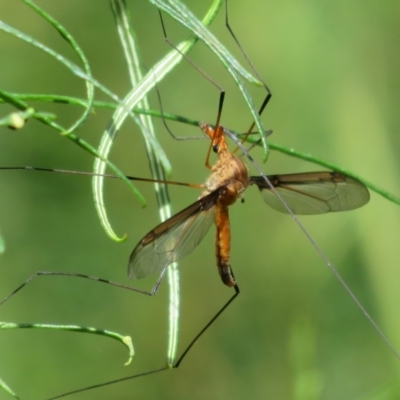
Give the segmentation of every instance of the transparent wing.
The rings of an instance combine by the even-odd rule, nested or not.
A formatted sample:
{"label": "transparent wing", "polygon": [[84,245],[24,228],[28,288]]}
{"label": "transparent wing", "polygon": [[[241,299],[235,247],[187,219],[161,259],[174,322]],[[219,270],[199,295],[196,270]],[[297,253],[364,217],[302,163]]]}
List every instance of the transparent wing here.
{"label": "transparent wing", "polygon": [[[307,173],[268,176],[268,178],[284,200],[288,205],[294,214],[305,215],[320,214],[329,212],[346,211],[355,209],[364,205],[368,202],[370,197],[368,189],[361,183],[355,179],[347,176],[341,173],[333,172],[313,172]],[[250,182],[257,185],[266,203],[277,211],[288,213],[287,210],[262,177],[250,177]]]}
{"label": "transparent wing", "polygon": [[197,247],[208,231],[215,219],[216,209],[215,205],[220,193],[223,188],[219,188],[173,216],[159,225],[147,234],[138,244],[133,251],[130,257],[128,267],[128,274],[130,278],[139,279],[157,272],[159,273],[172,263],[180,260],[190,253]]}

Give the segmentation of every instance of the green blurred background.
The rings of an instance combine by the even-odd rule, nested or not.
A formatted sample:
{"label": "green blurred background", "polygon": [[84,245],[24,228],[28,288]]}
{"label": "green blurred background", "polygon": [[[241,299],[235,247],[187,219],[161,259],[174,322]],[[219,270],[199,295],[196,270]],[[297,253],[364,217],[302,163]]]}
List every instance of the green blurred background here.
{"label": "green blurred background", "polygon": [[[78,394],[74,399],[244,399],[399,399],[400,363],[334,277],[290,217],[270,210],[253,187],[245,194],[246,202],[231,208],[232,242],[232,265],[242,293],[194,347],[178,369]],[[249,0],[229,3],[230,22],[242,45],[274,95],[263,117],[265,126],[275,131],[270,140],[329,159],[400,195],[398,154],[400,147],[398,106],[400,102],[399,2],[351,1],[322,2]],[[24,399],[38,399],[165,365],[167,334],[167,284],[163,283],[155,299],[94,282],[63,277],[38,279],[1,308],[1,321],[77,324],[105,328],[131,335],[137,352],[131,367],[122,366],[128,355],[119,343],[93,335],[35,330],[3,331],[0,337],[0,376]],[[0,227],[7,249],[0,259],[0,295],[5,296],[37,270],[80,272],[150,289],[156,277],[139,282],[127,281],[126,263],[133,246],[159,221],[151,185],[138,185],[149,201],[145,210],[122,182],[106,182],[106,202],[117,233],[128,233],[128,241],[120,245],[110,241],[101,228],[93,206],[90,178],[55,174],[4,171],[0,173]],[[300,219],[395,346],[400,349],[400,208],[372,192],[370,205],[353,212]],[[108,1],[96,2],[38,0],[38,4],[62,23],[79,42],[90,61],[94,76],[122,98],[129,89],[129,81]],[[10,35],[0,33],[0,87],[12,92],[53,93],[84,97],[84,84],[55,60]],[[233,292],[220,282],[215,265],[213,233],[209,233],[201,245],[181,263],[181,350]],[[22,131],[1,130],[0,165],[50,167],[91,171],[94,158],[39,122],[30,121]],[[183,62],[160,86],[164,111],[214,123],[219,92],[189,65]],[[252,119],[230,77],[206,47],[200,43],[189,56],[227,91],[222,123],[235,131],[245,131]],[[173,165],[173,180],[202,183],[207,175],[204,165],[207,142],[172,140],[159,120],[158,135]],[[144,64],[148,69],[170,49],[164,41],[156,8],[144,1],[128,1]],[[6,22],[24,31],[78,63],[75,55],[55,31],[21,2],[0,0],[0,16]],[[111,157],[126,174],[150,177],[139,129],[129,120],[120,133]],[[304,161],[273,153],[264,167],[265,173],[289,173],[322,169]],[[98,109],[77,133],[96,146],[113,112]],[[82,110],[75,107],[34,103],[36,108],[57,113],[60,123],[72,123]],[[199,194],[194,189],[170,188],[175,212],[194,201]],[[223,10],[211,28],[236,56],[240,54],[225,28]],[[168,32],[176,44],[189,34],[170,19],[166,19]],[[169,124],[176,135],[199,136],[199,129],[177,124]],[[188,3],[200,18],[209,4],[192,0]],[[265,93],[260,88],[254,91],[255,102],[260,105]],[[257,148],[252,155],[261,164],[263,155]],[[1,116],[12,110],[3,105]],[[155,95],[151,105],[159,107]],[[0,391],[0,399],[10,398]]]}

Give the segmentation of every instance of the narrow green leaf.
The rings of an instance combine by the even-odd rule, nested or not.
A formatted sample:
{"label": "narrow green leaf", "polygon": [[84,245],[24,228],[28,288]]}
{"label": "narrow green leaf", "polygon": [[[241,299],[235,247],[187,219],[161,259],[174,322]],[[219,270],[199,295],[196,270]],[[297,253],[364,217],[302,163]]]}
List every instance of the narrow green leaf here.
{"label": "narrow green leaf", "polygon": [[76,325],[58,325],[54,324],[26,323],[0,322],[0,330],[7,329],[42,329],[62,331],[68,331],[75,332],[92,334],[96,335],[103,336],[116,340],[120,342],[127,347],[129,354],[128,361],[124,364],[128,366],[131,362],[134,355],[134,349],[132,343],[131,337],[122,335],[118,333],[111,331],[103,329],[92,327],[87,327]]}

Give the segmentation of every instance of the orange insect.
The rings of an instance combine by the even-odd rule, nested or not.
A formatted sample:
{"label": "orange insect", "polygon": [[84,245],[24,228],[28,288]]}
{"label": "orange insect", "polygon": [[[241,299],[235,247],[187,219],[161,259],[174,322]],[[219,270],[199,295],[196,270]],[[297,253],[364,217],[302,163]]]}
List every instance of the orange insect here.
{"label": "orange insect", "polygon": [[[209,163],[209,150],[206,165],[213,172],[203,185],[188,185],[204,189],[199,199],[191,205],[162,223],[148,233],[137,245],[130,256],[128,268],[129,277],[139,279],[157,272],[162,274],[167,266],[180,260],[193,251],[205,236],[214,221],[216,226],[216,254],[218,271],[224,284],[230,287],[237,287],[230,265],[230,239],[229,206],[236,202],[249,185],[257,185],[267,204],[279,211],[290,212],[274,193],[272,188],[262,176],[248,176],[248,168],[241,159],[229,151],[224,134],[225,130],[220,124],[215,130],[210,124],[201,123],[200,127],[211,139],[210,149],[217,153],[219,159],[212,168]],[[370,197],[367,188],[356,180],[341,173],[333,172],[313,172],[306,173],[268,176],[268,179],[294,214],[318,214],[333,211],[347,211],[363,206],[368,202]]]}

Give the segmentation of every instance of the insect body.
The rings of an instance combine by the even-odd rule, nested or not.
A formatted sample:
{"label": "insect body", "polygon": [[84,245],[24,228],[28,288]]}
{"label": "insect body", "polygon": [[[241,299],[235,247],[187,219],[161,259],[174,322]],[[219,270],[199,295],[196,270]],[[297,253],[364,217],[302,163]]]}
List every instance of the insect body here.
{"label": "insect body", "polygon": [[[211,147],[218,156],[218,161],[211,167],[207,159],[206,166],[213,172],[204,184],[195,186],[205,189],[199,199],[191,205],[162,223],[147,234],[134,249],[129,259],[128,272],[131,278],[142,278],[156,272],[162,273],[169,264],[180,260],[193,251],[201,241],[214,222],[216,226],[216,252],[217,266],[223,283],[230,287],[237,286],[230,265],[230,239],[229,206],[236,202],[249,185],[257,185],[266,203],[278,211],[289,213],[290,212],[276,195],[263,176],[248,176],[248,169],[244,162],[229,150],[226,141],[223,127],[218,125],[216,129],[205,123],[201,123],[200,127],[212,140]],[[334,211],[347,211],[363,206],[369,201],[369,193],[366,187],[356,180],[341,173],[331,172],[311,172],[306,173],[268,176],[268,179],[289,208],[296,214],[318,214]]]}

